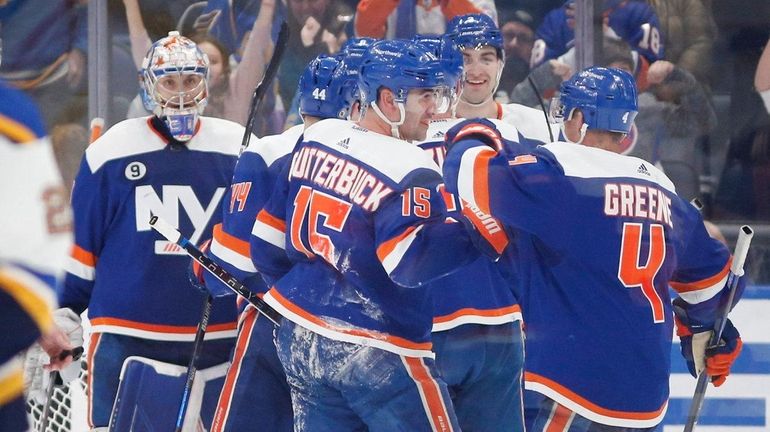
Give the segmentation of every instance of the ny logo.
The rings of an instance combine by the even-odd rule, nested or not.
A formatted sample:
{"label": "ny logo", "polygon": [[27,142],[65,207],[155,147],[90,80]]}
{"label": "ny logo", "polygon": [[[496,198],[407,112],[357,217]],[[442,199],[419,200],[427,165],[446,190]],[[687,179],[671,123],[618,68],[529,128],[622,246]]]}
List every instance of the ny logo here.
{"label": "ny logo", "polygon": [[[205,208],[198,199],[191,186],[173,185],[162,185],[162,198],[158,196],[151,185],[143,185],[135,188],[136,227],[138,232],[147,231],[151,229],[149,222],[151,216],[157,215],[179,230],[179,207],[181,206],[193,224],[194,232],[189,238],[194,245],[198,243],[213,214],[219,208],[219,204],[224,194],[225,188],[221,187],[217,188],[208,204]],[[173,243],[158,240],[155,244],[155,254],[185,255],[184,251]]]}

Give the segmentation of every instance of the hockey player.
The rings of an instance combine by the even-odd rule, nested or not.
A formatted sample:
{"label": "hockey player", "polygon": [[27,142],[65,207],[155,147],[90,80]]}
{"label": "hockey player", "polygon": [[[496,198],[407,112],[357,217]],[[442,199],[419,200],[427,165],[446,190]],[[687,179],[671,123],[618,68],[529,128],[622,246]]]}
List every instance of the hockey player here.
{"label": "hockey player", "polygon": [[430,344],[432,300],[424,284],[444,275],[477,256],[460,224],[445,223],[445,206],[436,189],[441,182],[437,167],[423,151],[404,140],[423,140],[444,80],[440,64],[436,58],[415,43],[393,40],[374,43],[363,57],[358,83],[365,112],[359,124],[329,118],[306,130],[265,208],[258,214],[250,251],[256,267],[272,287],[263,299],[285,316],[275,337],[278,353],[291,387],[296,431],[384,430],[459,430],[445,383],[437,376]]}
{"label": "hockey player", "polygon": [[[707,333],[716,320],[719,303],[726,300],[725,284],[731,256],[723,244],[709,237],[698,210],[676,195],[673,184],[663,173],[642,159],[616,154],[637,113],[636,86],[630,74],[621,70],[593,67],[580,72],[562,84],[556,114],[563,119],[564,136],[572,142],[555,142],[529,151],[505,142],[492,124],[480,118],[459,124],[446,135],[449,149],[443,169],[447,187],[463,201],[463,212],[473,223],[477,236],[493,245],[511,241],[520,255],[516,262],[523,283],[522,310],[527,323],[526,387],[546,396],[534,426],[534,431],[607,431],[652,430],[663,418],[667,409],[671,339],[674,322],[668,285],[680,294],[674,302],[677,317],[691,333]],[[719,380],[725,377],[741,346],[738,333],[729,322],[721,346],[708,353],[705,370]],[[691,344],[690,358],[703,361],[705,344]]]}
{"label": "hockey player", "polygon": [[456,110],[457,117],[464,118],[480,117],[501,120],[512,125],[526,137],[540,143],[547,143],[558,137],[558,129],[550,124],[541,110],[514,103],[502,105],[494,100],[505,62],[505,56],[502,36],[495,22],[485,14],[471,14],[455,17],[448,25],[447,35],[451,36],[463,52],[465,78],[461,97]]}
{"label": "hockey player", "polygon": [[[92,330],[88,354],[89,376],[88,420],[92,427],[107,427],[123,363],[128,356],[139,356],[183,366],[188,365],[192,351],[192,343],[205,298],[189,284],[187,272],[189,260],[183,250],[160,238],[149,226],[150,215],[159,215],[198,243],[221,218],[221,203],[231,180],[244,129],[231,121],[199,116],[207,102],[208,59],[191,40],[173,32],[153,44],[144,61],[143,86],[145,101],[153,108],[154,116],[127,120],[114,126],[88,148],[76,179],[72,200],[75,216],[75,243],[64,285],[58,296],[61,306],[80,313],[87,308]],[[227,362],[236,331],[236,308],[232,298],[214,300],[203,347],[197,367],[201,369]],[[204,400],[202,415],[209,422],[219,389],[207,389],[214,393],[213,401]]]}
{"label": "hockey player", "polygon": [[61,274],[68,249],[71,244],[71,214],[66,194],[40,114],[30,99],[20,91],[0,83],[0,160],[4,161],[0,174],[0,200],[5,208],[0,213],[0,242],[4,245],[0,250],[0,325],[4,329],[0,338],[0,430],[14,432],[29,431],[23,394],[24,380],[21,360],[19,354],[37,340],[47,355],[44,363],[49,363],[49,369],[59,369],[73,361],[71,356],[60,357],[63,351],[73,348],[67,335],[56,326],[52,312],[56,307],[54,291],[57,279]]}
{"label": "hockey player", "polygon": [[[212,258],[253,291],[262,294],[268,289],[252,263],[249,248],[249,237],[257,214],[269,197],[280,170],[305,129],[325,118],[348,118],[351,103],[349,87],[357,83],[357,68],[355,58],[332,57],[322,54],[311,62],[300,77],[298,89],[300,113],[305,125],[297,125],[281,134],[262,138],[250,144],[240,157],[236,166],[228,202],[223,208],[222,223],[215,225],[211,249]],[[278,431],[293,431],[293,418],[289,388],[273,342],[273,322],[261,317],[253,306],[247,306],[239,321],[239,336],[212,425],[212,431],[239,431],[257,427],[261,430]],[[206,274],[206,287],[228,290]]]}
{"label": "hockey player", "polygon": [[[437,368],[448,385],[459,424],[464,431],[524,431],[522,411],[522,380],[524,361],[524,345],[521,326],[521,311],[514,291],[517,281],[503,275],[496,263],[486,257],[479,258],[451,274],[428,284],[434,295],[433,342]],[[428,138],[418,145],[430,154],[440,168],[445,156],[444,135],[451,126],[461,121],[452,115],[462,89],[463,63],[462,54],[450,38],[419,37],[415,40],[435,52],[443,63],[447,87],[451,89],[448,110],[430,123]],[[500,120],[493,120],[504,136],[511,141],[519,142],[518,130]],[[455,220],[462,220],[455,197],[443,191],[447,199],[447,206]]]}

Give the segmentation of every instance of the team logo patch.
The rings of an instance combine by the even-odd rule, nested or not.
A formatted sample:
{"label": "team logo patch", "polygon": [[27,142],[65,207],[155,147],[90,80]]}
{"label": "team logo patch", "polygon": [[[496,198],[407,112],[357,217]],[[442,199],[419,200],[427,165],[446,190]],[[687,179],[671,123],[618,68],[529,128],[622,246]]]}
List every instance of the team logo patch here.
{"label": "team logo patch", "polygon": [[519,155],[521,156],[516,156],[513,160],[509,160],[508,164],[511,166],[536,163],[538,161],[536,157],[532,155]]}

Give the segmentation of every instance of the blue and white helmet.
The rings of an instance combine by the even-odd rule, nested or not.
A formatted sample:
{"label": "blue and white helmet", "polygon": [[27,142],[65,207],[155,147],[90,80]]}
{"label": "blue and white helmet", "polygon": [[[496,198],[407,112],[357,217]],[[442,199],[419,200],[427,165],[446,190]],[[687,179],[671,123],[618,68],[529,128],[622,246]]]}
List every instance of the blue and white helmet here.
{"label": "blue and white helmet", "polygon": [[552,103],[551,109],[552,115],[555,119],[569,118],[575,109],[579,109],[583,115],[585,128],[615,132],[626,134],[630,131],[638,110],[637,91],[635,81],[631,74],[623,70],[615,68],[590,67],[575,74],[561,85],[560,94]]}
{"label": "blue and white helmet", "polygon": [[344,74],[343,97],[347,103],[347,113],[346,117],[350,119],[350,111],[356,102],[360,103],[361,99],[358,83],[359,71],[364,55],[368,50],[371,45],[378,41],[378,39],[366,37],[350,38],[341,48],[340,55],[344,64],[344,69],[340,72]]}
{"label": "blue and white helmet", "polygon": [[[457,102],[459,97],[458,84],[462,82],[463,74],[463,58],[462,53],[452,38],[448,36],[424,35],[415,35],[412,40],[426,48],[430,52],[439,58],[442,65],[445,77],[445,83],[449,91],[448,95],[448,108]],[[437,112],[445,112],[445,109],[439,108]]]}
{"label": "blue and white helmet", "polygon": [[476,13],[457,16],[448,22],[446,34],[453,39],[460,49],[470,48],[477,49],[486,46],[490,46],[496,49],[498,57],[504,61],[505,57],[504,45],[502,35],[495,21],[488,15],[481,13]]}
{"label": "blue and white helmet", "polygon": [[[443,68],[438,58],[421,45],[411,41],[403,40],[383,40],[372,45],[363,57],[359,72],[359,87],[361,95],[362,109],[371,107],[379,117],[390,125],[392,136],[399,138],[398,126],[405,121],[405,104],[409,90],[431,88],[438,89],[445,88],[445,80]],[[395,122],[389,120],[381,111],[377,104],[378,92],[385,87],[393,92],[395,101],[400,111],[400,120]]]}
{"label": "blue and white helmet", "polygon": [[343,97],[344,87],[343,76],[340,69],[344,67],[339,57],[334,57],[324,54],[320,54],[310,62],[300,77],[298,89],[299,95],[299,109],[301,115],[309,115],[320,118],[347,118],[347,102]]}
{"label": "blue and white helmet", "polygon": [[[171,134],[179,141],[187,141],[193,136],[198,117],[203,111],[207,103],[208,93],[207,85],[209,69],[209,59],[192,40],[182,36],[177,31],[171,31],[166,37],[159,40],[152,45],[143,61],[141,72],[142,90],[142,97],[145,107],[159,117],[164,118]],[[168,80],[169,85],[165,85],[166,77],[176,77],[178,86],[172,89],[173,80]]]}

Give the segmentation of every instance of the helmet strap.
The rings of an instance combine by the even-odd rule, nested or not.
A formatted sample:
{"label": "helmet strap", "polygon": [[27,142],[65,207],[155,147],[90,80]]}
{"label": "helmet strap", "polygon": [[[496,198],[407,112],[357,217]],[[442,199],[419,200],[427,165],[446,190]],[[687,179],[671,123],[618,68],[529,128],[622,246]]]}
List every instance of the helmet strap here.
{"label": "helmet strap", "polygon": [[388,119],[380,109],[374,100],[371,105],[376,114],[385,122],[390,126],[391,132],[391,136],[395,138],[400,139],[400,135],[398,130],[398,126],[402,125],[405,120],[405,108],[403,102],[395,102],[399,110],[400,117],[397,122],[393,122]]}

